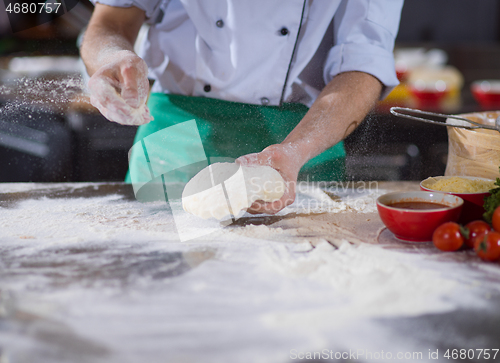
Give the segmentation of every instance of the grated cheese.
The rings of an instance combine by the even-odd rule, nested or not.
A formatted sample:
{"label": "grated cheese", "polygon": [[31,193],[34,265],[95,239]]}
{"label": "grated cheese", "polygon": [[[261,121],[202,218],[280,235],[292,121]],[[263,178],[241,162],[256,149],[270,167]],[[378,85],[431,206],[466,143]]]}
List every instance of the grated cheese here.
{"label": "grated cheese", "polygon": [[452,177],[448,178],[441,179],[427,187],[433,190],[440,191],[456,193],[478,193],[487,192],[492,189],[495,188],[494,181],[489,181],[478,179],[469,179],[458,177]]}

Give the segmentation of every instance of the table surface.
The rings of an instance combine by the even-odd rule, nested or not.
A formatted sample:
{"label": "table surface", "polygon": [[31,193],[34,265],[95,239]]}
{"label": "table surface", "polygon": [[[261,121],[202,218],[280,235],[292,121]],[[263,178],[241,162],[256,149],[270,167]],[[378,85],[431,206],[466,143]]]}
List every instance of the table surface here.
{"label": "table surface", "polygon": [[[374,204],[377,196],[393,190],[417,190],[415,182],[367,183],[308,185],[301,188],[295,204],[274,216],[243,216],[231,224],[200,220],[193,216],[177,214],[178,205],[163,202],[141,203],[135,199],[131,186],[122,183],[0,184],[0,270],[0,348],[2,362],[166,362],[421,361],[450,361],[454,352],[462,355],[489,357],[486,361],[500,361],[500,333],[500,264],[481,262],[471,250],[448,253],[437,251],[431,243],[406,243],[396,240],[380,221]],[[200,237],[180,242],[181,235],[195,231]]]}

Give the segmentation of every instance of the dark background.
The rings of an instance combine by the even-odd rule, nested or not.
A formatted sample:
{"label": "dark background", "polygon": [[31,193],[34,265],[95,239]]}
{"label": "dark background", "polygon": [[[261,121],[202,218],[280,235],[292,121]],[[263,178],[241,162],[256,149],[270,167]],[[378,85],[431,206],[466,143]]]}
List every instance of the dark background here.
{"label": "dark background", "polygon": [[[49,55],[54,56],[78,56],[77,41],[91,14],[92,3],[82,0],[65,15],[38,26],[39,19],[31,15],[17,16],[15,27],[27,29],[13,33],[3,2],[0,2],[0,106],[0,141],[0,181],[123,181],[127,168],[127,153],[133,142],[135,128],[118,125],[107,121],[90,107],[66,105],[53,109],[28,102],[13,107],[7,107],[14,98],[12,88],[21,83],[8,72],[9,61],[14,57]],[[478,79],[500,79],[500,6],[498,0],[407,0],[404,5],[396,47],[419,47],[444,49],[448,55],[448,64],[455,66],[464,76],[464,86],[461,92],[461,105],[457,113],[480,111],[469,90],[471,82]],[[376,109],[346,141],[347,159],[347,176],[349,180],[377,179],[382,180],[419,180],[432,175],[442,175],[446,164],[447,146],[446,128],[397,119],[389,114],[386,109]],[[28,150],[31,142],[47,145],[51,149],[47,156],[35,155],[20,147],[14,149],[6,140],[25,140]],[[44,74],[43,79],[57,79],[63,75]],[[41,131],[42,138],[36,139],[29,130]],[[13,130],[10,124],[22,125]],[[20,80],[31,76],[19,75]]]}

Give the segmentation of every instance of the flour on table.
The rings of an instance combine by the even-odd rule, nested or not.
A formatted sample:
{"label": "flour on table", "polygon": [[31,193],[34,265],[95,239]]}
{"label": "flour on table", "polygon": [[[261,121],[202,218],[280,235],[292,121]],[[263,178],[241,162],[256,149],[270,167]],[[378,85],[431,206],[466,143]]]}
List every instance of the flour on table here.
{"label": "flour on table", "polygon": [[314,185],[299,183],[295,202],[273,216],[266,216],[261,219],[255,219],[241,220],[245,228],[227,228],[228,232],[247,237],[265,239],[274,241],[299,243],[308,242],[313,246],[326,241],[335,246],[339,246],[346,241],[352,244],[368,243],[373,244],[378,243],[377,238],[384,226],[376,210],[376,199],[387,191],[383,189],[367,189],[361,190],[353,188],[322,188]]}
{"label": "flour on table", "polygon": [[394,252],[375,246],[366,244],[355,246],[345,242],[338,250],[326,242],[319,245],[309,253],[301,253],[291,252],[289,246],[276,244],[268,247],[271,251],[261,263],[267,268],[275,271],[289,278],[304,279],[311,284],[320,284],[325,289],[330,289],[329,304],[322,308],[315,306],[314,308],[270,313],[261,317],[264,323],[273,327],[288,327],[303,324],[310,326],[321,326],[325,324],[346,324],[355,319],[367,317],[415,316],[431,312],[435,313],[450,311],[458,306],[457,300],[449,299],[450,296],[460,296],[459,284],[438,271],[422,268],[422,257]]}
{"label": "flour on table", "polygon": [[279,200],[285,191],[285,182],[279,173],[274,169],[268,166],[244,166],[234,163],[215,163],[202,170],[189,181],[185,187],[182,196],[182,204],[185,211],[205,219],[212,217],[221,219],[229,215],[238,215],[241,211],[245,211],[257,200],[268,202]]}

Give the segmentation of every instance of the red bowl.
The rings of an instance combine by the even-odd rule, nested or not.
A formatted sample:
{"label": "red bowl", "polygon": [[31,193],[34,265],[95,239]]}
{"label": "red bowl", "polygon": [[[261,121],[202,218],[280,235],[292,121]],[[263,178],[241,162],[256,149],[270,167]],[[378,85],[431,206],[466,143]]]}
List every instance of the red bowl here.
{"label": "red bowl", "polygon": [[[421,190],[431,192],[444,193],[460,197],[464,200],[464,204],[461,215],[459,219],[459,223],[464,224],[476,220],[482,220],[484,212],[484,198],[490,194],[489,192],[471,193],[461,193],[438,191],[432,189],[426,186],[437,179],[448,178],[445,176],[441,176],[437,177],[434,177],[423,180],[420,184]],[[461,178],[470,179],[477,179],[489,181],[493,181],[493,180],[484,178],[476,177],[460,176]]]}
{"label": "red bowl", "polygon": [[419,101],[426,102],[439,102],[448,92],[448,91],[426,90],[420,90],[416,88],[410,87],[409,89],[411,94],[416,97]]}
{"label": "red bowl", "polygon": [[413,85],[409,85],[408,89],[412,97],[420,107],[429,106],[436,106],[449,94],[449,90],[447,89],[442,90],[438,90],[434,88],[420,88]]}
{"label": "red bowl", "polygon": [[[451,221],[458,221],[463,204],[463,200],[459,197],[450,194],[419,191],[413,192],[396,192],[385,194],[379,197],[376,202],[378,211],[383,223],[397,238],[405,241],[420,242],[424,242],[431,241],[434,230],[443,223]],[[426,202],[431,202],[448,205],[449,207],[437,209],[404,209],[391,207],[390,204],[403,201]]]}
{"label": "red bowl", "polygon": [[471,91],[476,101],[482,106],[487,108],[490,107],[495,107],[500,105],[500,80],[481,80],[471,83]]}

